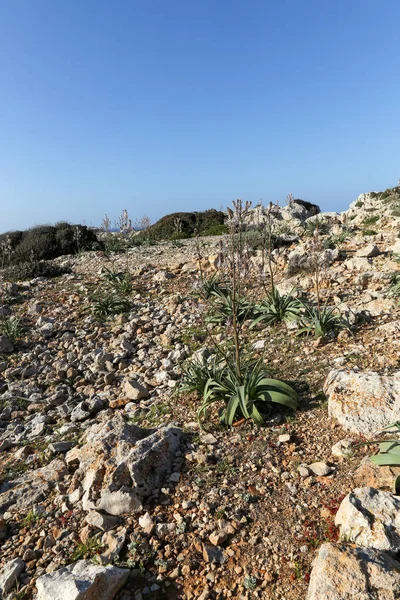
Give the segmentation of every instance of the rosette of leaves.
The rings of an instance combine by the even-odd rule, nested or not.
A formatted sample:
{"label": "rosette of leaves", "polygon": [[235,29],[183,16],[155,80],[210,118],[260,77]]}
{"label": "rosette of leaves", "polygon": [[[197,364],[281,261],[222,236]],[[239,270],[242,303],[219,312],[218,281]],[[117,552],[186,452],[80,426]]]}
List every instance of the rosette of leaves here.
{"label": "rosette of leaves", "polygon": [[293,290],[287,295],[281,295],[278,289],[275,286],[272,291],[268,293],[264,301],[254,306],[254,313],[256,318],[252,321],[251,328],[262,322],[264,322],[269,325],[273,325],[279,322],[296,320],[301,317],[303,309],[303,305],[300,300],[296,299],[293,295]]}
{"label": "rosette of leaves", "polygon": [[216,364],[208,365],[190,364],[184,368],[182,390],[190,392],[196,391],[202,395],[202,402],[197,414],[200,424],[207,416],[208,410],[215,405],[219,405],[219,416],[221,423],[227,426],[231,426],[240,419],[251,419],[258,425],[263,425],[271,413],[274,403],[295,410],[298,405],[298,396],[294,389],[287,384],[279,380],[270,378],[267,372],[260,361],[243,364],[240,374],[236,372],[234,365],[227,361]]}

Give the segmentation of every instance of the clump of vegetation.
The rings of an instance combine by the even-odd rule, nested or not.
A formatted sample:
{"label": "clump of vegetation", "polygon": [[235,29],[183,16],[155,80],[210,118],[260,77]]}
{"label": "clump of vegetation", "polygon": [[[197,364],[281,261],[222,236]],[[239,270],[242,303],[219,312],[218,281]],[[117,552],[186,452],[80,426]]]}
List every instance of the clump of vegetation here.
{"label": "clump of vegetation", "polygon": [[380,216],[378,215],[373,215],[375,216],[371,216],[364,219],[363,223],[365,226],[372,225],[376,223],[377,223],[380,218]]}
{"label": "clump of vegetation", "polygon": [[304,334],[308,336],[314,333],[315,339],[323,337],[332,332],[336,332],[346,327],[342,318],[336,308],[329,308],[318,306],[313,306],[303,303],[304,311],[299,321],[298,335]]}
{"label": "clump of vegetation", "polygon": [[71,272],[71,270],[67,267],[62,267],[50,261],[33,261],[24,262],[13,265],[11,265],[4,269],[3,274],[5,280],[12,281],[21,281],[30,280],[38,277],[55,278]]}
{"label": "clump of vegetation", "polygon": [[163,217],[144,232],[137,235],[138,239],[146,238],[152,240],[183,239],[193,237],[196,233],[201,236],[208,235],[218,235],[221,233],[226,233],[227,229],[224,223],[225,219],[225,214],[221,211],[212,209],[202,212],[182,212],[170,214]]}
{"label": "clump of vegetation", "polygon": [[[257,425],[262,425],[269,416],[273,404],[279,404],[293,409],[297,408],[297,394],[290,386],[278,380],[270,378],[261,360],[257,361],[245,352],[245,341],[243,333],[243,323],[249,316],[252,309],[251,303],[246,300],[246,289],[249,279],[251,253],[246,245],[245,224],[252,203],[237,200],[233,204],[233,209],[228,208],[228,221],[229,233],[221,244],[222,270],[220,278],[207,282],[201,272],[203,295],[204,299],[212,299],[218,308],[211,312],[211,318],[204,317],[203,321],[208,338],[215,348],[216,356],[213,364],[189,364],[184,370],[181,390],[192,392],[196,391],[203,397],[198,413],[199,422],[206,418],[208,410],[215,405],[219,406],[220,421],[225,425],[230,426],[239,419],[252,419]],[[224,324],[230,341],[226,348],[216,341],[210,323]],[[267,228],[262,234],[267,244],[271,234],[271,228]],[[198,241],[198,263],[202,264],[201,248]],[[273,287],[273,269],[270,261],[271,284]],[[269,244],[269,255],[272,248]]]}
{"label": "clump of vegetation", "polygon": [[96,537],[90,537],[86,543],[81,542],[77,544],[71,556],[72,561],[91,558],[101,553],[104,548]]}
{"label": "clump of vegetation", "polygon": [[92,230],[85,226],[79,225],[73,225],[63,222],[53,226],[47,225],[37,226],[25,231],[17,231],[5,233],[0,236],[0,247],[2,248],[1,257],[3,266],[15,264],[26,263],[34,261],[50,260],[63,255],[72,254],[76,254],[84,250],[92,249],[97,240],[96,234]]}
{"label": "clump of vegetation", "polygon": [[9,338],[11,342],[16,343],[21,336],[23,331],[23,327],[22,324],[21,319],[15,316],[6,317],[0,318],[0,334],[2,334]]}
{"label": "clump of vegetation", "polygon": [[393,276],[389,290],[389,295],[396,298],[400,298],[400,275],[396,275],[394,276]]}
{"label": "clump of vegetation", "polygon": [[127,298],[118,296],[115,292],[104,292],[104,290],[99,290],[92,298],[92,312],[95,317],[100,319],[104,319],[110,316],[124,313],[130,310],[131,304]]}
{"label": "clump of vegetation", "polygon": [[271,379],[259,361],[241,364],[241,369],[238,374],[229,362],[205,366],[193,364],[187,366],[184,372],[184,383],[182,387],[183,391],[191,392],[196,391],[202,395],[202,403],[198,411],[198,417],[200,421],[204,418],[209,408],[215,404],[220,404],[219,417],[222,424],[231,426],[240,419],[251,419],[258,425],[263,425],[265,421],[270,415],[274,403],[282,405],[295,410],[298,405],[297,393],[288,385],[276,379]]}
{"label": "clump of vegetation", "polygon": [[375,230],[369,229],[365,229],[362,231],[362,235],[365,236],[372,236],[377,235],[377,232]]}
{"label": "clump of vegetation", "polygon": [[293,290],[287,295],[281,295],[278,289],[274,286],[271,292],[268,292],[265,299],[254,307],[255,318],[252,324],[252,327],[262,322],[271,325],[284,321],[290,321],[300,318],[303,305],[298,299],[293,296]]}

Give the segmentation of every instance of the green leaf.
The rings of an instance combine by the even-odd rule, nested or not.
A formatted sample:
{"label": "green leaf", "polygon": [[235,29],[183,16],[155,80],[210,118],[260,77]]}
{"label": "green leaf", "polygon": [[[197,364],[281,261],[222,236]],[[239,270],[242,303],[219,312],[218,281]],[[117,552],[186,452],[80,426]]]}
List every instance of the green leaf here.
{"label": "green leaf", "polygon": [[374,464],[382,466],[400,466],[400,457],[398,454],[394,454],[394,453],[389,452],[387,453],[379,454],[371,457],[370,459]]}

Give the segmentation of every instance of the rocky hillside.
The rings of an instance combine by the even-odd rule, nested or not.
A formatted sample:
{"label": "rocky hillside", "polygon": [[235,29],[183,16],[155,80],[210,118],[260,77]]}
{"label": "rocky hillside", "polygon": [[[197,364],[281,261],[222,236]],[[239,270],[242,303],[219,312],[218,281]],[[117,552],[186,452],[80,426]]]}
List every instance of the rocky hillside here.
{"label": "rocky hillside", "polygon": [[[359,600],[400,598],[400,502],[395,485],[400,466],[379,466],[369,459],[380,448],[358,444],[375,439],[376,432],[400,419],[400,242],[399,190],[361,195],[346,213],[320,213],[312,206],[290,205],[274,216],[274,235],[286,243],[276,243],[272,256],[276,289],[316,307],[316,263],[323,309],[336,316],[335,326],[305,335],[306,316],[270,325],[263,319],[255,325],[247,312],[242,329],[246,351],[269,371],[270,376],[291,384],[300,404],[296,412],[276,405],[261,428],[250,419],[236,419],[233,427],[223,427],[212,409],[201,429],[198,419],[199,395],[181,388],[184,365],[212,366],[218,347],[230,350],[229,317],[216,319],[200,289],[200,272],[211,287],[227,263],[218,237],[203,238],[199,257],[195,239],[135,247],[114,256],[94,251],[56,259],[56,265],[70,272],[57,277],[0,282],[0,596],[16,600],[107,600],[264,598],[274,600]],[[248,305],[260,309],[270,282],[262,250],[250,235],[251,265],[246,283]],[[253,228],[267,216],[260,207],[247,218]],[[319,243],[317,263],[312,258]]]}

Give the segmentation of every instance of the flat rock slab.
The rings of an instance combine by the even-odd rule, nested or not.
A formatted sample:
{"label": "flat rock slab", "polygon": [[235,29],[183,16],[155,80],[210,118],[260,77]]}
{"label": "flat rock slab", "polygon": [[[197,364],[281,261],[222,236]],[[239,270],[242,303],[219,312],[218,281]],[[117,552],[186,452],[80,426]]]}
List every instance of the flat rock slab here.
{"label": "flat rock slab", "polygon": [[370,548],[363,548],[356,546],[347,546],[343,544],[335,544],[327,543],[322,545],[314,562],[309,588],[306,600],[398,600],[400,596],[400,563],[396,561],[386,552]]}
{"label": "flat rock slab", "polygon": [[95,564],[88,560],[80,560],[74,564],[58,570],[50,574],[43,575],[37,579],[36,583],[37,591],[37,600],[112,600],[120,589],[125,583],[129,574],[129,570],[115,567],[110,565],[106,567]]}
{"label": "flat rock slab", "polygon": [[115,516],[141,511],[143,500],[152,495],[170,476],[176,453],[181,443],[182,431],[172,427],[162,427],[158,429],[144,429],[128,423],[119,412],[112,419],[105,423],[97,423],[87,430],[83,446],[73,448],[66,456],[67,463],[71,465],[78,464],[78,468],[74,475],[69,492],[71,493],[80,488],[82,493],[82,505],[84,510],[100,510]]}
{"label": "flat rock slab", "polygon": [[52,460],[52,462],[45,466],[25,474],[10,482],[6,482],[0,485],[0,515],[6,511],[15,508],[19,511],[29,509],[32,505],[43,501],[57,482],[62,480],[68,471],[65,462],[59,459]]}
{"label": "flat rock slab", "polygon": [[396,552],[400,550],[400,498],[384,491],[378,490],[372,487],[363,487],[355,489],[344,498],[336,515],[335,524],[340,527],[340,535],[341,539],[355,543],[360,546]]}
{"label": "flat rock slab", "polygon": [[360,433],[369,436],[400,419],[400,372],[382,376],[375,372],[365,372],[354,370],[339,370],[335,369],[329,373],[324,385],[324,391],[328,399],[328,407],[329,415],[337,420],[344,429],[356,433]]}

